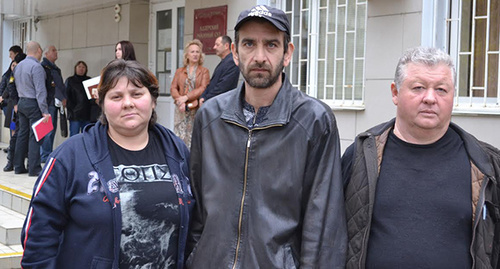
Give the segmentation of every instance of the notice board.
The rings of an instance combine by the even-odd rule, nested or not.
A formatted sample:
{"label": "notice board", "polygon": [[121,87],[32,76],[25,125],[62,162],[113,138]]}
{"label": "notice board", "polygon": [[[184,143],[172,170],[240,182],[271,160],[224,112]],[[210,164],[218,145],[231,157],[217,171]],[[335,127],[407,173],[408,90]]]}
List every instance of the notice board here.
{"label": "notice board", "polygon": [[208,55],[216,54],[213,48],[216,38],[222,35],[226,35],[227,31],[227,5],[222,6],[200,9],[194,9],[194,38],[198,39],[202,42],[203,46],[203,52]]}

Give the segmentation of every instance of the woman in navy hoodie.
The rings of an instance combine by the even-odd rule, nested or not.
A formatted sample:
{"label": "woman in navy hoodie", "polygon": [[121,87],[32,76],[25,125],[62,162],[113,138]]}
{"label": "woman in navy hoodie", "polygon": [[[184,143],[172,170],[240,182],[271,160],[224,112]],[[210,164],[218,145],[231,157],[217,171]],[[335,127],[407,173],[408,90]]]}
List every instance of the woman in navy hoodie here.
{"label": "woman in navy hoodie", "polygon": [[182,268],[190,213],[194,203],[189,185],[189,152],[184,143],[170,131],[156,123],[156,101],[159,94],[157,80],[151,72],[137,62],[118,59],[111,62],[102,70],[98,93],[100,106],[103,112],[99,123],[85,127],[84,132],[70,138],[52,153],[35,185],[32,199],[22,234],[23,253],[22,268]]}

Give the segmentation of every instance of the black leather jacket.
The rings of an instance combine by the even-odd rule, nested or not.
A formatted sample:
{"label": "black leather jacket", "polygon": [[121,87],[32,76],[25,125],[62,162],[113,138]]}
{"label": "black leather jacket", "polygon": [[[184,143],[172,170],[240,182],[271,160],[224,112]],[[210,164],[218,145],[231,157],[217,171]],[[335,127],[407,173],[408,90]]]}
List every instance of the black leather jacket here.
{"label": "black leather jacket", "polygon": [[344,268],[346,245],[346,228],[341,175],[339,138],[335,119],[331,109],[321,102],[293,88],[283,73],[283,85],[269,109],[263,123],[252,129],[248,128],[243,114],[241,101],[244,95],[244,83],[236,89],[209,100],[203,105],[196,116],[192,140],[191,157],[191,171],[193,192],[197,200],[191,233],[191,243],[196,245],[187,262],[187,268],[318,268]]}
{"label": "black leather jacket", "polygon": [[[375,193],[380,165],[382,161],[383,151],[388,135],[395,123],[393,119],[358,135],[354,142],[346,151],[342,159],[342,167],[346,188],[345,192],[347,220],[349,224],[348,236],[349,244],[346,264],[346,268],[360,269],[365,268],[366,256],[370,231]],[[499,198],[500,162],[500,151],[492,146],[480,141],[456,125],[451,122],[450,127],[457,132],[462,139],[471,163],[471,179],[473,216],[472,239],[470,247],[470,253],[473,263],[472,268],[476,269],[491,268],[499,268],[500,246],[500,202]]]}

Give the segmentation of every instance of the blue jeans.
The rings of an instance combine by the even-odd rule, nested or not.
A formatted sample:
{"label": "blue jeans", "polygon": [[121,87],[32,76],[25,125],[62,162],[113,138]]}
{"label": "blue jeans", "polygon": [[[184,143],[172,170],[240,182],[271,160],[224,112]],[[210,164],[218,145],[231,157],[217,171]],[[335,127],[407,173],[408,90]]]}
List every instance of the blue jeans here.
{"label": "blue jeans", "polygon": [[28,171],[30,175],[36,175],[41,171],[40,160],[40,144],[36,141],[31,125],[42,117],[42,115],[36,99],[20,98],[18,105],[19,129],[15,149],[16,154],[14,156],[14,168],[16,173],[21,173],[26,171],[24,160],[27,152],[28,154],[28,162],[29,164]]}
{"label": "blue jeans", "polygon": [[82,132],[84,127],[90,123],[90,121],[83,121],[71,120],[69,121],[70,127],[69,125],[70,133],[70,137],[79,133]]}
{"label": "blue jeans", "polygon": [[54,129],[44,137],[42,146],[41,147],[40,152],[41,162],[45,162],[50,154],[53,150],[53,147],[55,135],[57,129],[58,117],[59,109],[53,105],[49,105],[48,110],[49,108],[49,113],[51,114],[52,120],[53,125]]}

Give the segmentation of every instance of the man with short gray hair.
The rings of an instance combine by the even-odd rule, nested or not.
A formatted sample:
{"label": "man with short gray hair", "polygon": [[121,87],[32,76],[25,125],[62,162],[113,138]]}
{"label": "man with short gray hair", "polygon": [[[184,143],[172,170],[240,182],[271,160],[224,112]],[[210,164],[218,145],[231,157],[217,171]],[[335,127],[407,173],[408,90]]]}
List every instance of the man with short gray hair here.
{"label": "man with short gray hair", "polygon": [[398,62],[394,81],[391,85],[392,99],[397,108],[395,119],[372,128],[358,135],[354,142],[344,153],[342,160],[349,242],[346,268],[498,268],[500,237],[499,189],[500,175],[500,150],[478,140],[451,121],[456,79],[455,69],[451,57],[443,51],[433,48],[418,47],[407,50]]}
{"label": "man with short gray hair", "polygon": [[53,126],[54,128],[45,138],[41,148],[41,162],[46,162],[48,156],[53,150],[53,145],[57,128],[59,110],[64,108],[66,105],[66,92],[64,82],[62,78],[61,70],[59,68],[55,63],[58,58],[58,51],[54,45],[51,45],[46,48],[44,57],[41,64],[44,68],[46,73],[46,86],[48,94],[47,98],[47,102],[52,119]]}

